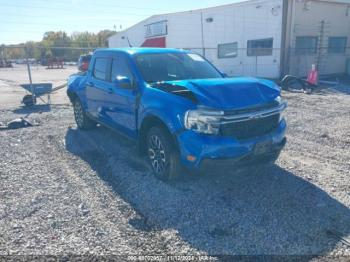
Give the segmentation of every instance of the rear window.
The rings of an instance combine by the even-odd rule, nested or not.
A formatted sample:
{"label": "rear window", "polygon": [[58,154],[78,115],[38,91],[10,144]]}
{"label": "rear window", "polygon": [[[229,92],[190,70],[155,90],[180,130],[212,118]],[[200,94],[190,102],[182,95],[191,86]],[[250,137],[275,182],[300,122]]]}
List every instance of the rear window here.
{"label": "rear window", "polygon": [[83,55],[85,56],[81,56],[79,59],[80,62],[88,62],[88,64],[91,60],[92,56],[90,55]]}
{"label": "rear window", "polygon": [[88,56],[84,56],[83,59],[84,62],[90,62],[92,57],[91,55],[86,55]]}
{"label": "rear window", "polygon": [[96,58],[93,72],[93,76],[97,79],[106,81],[107,69],[108,59],[106,58]]}

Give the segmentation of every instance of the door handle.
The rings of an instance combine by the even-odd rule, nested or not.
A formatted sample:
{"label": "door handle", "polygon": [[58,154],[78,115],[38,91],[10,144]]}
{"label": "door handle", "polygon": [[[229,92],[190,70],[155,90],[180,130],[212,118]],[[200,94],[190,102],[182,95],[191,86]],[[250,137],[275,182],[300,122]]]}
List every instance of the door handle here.
{"label": "door handle", "polygon": [[112,94],[113,93],[113,89],[112,88],[108,88],[107,90],[108,94]]}
{"label": "door handle", "polygon": [[94,83],[92,82],[88,82],[87,85],[89,87],[94,87]]}

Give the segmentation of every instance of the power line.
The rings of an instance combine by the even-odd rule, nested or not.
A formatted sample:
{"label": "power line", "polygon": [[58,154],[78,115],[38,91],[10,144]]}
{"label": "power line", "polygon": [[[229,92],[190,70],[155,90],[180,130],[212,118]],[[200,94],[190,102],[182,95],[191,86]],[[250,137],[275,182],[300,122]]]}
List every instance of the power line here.
{"label": "power line", "polygon": [[[7,12],[0,12],[1,15],[7,15],[11,17],[25,17],[34,18],[38,18],[52,19],[52,16],[42,16],[42,15],[39,17],[36,15],[30,15],[24,14],[22,15],[9,13]],[[111,20],[121,22],[135,22],[135,19],[122,19],[124,20],[111,18],[106,18],[103,20]],[[79,21],[81,21],[92,20],[89,18],[81,18],[79,17]],[[65,17],[64,16],[65,20],[78,20],[77,18],[72,19],[68,19]]]}
{"label": "power line", "polygon": [[[21,22],[5,20],[0,20],[0,23],[16,24],[29,25],[43,25],[43,23],[37,22]],[[45,21],[45,25],[58,26],[60,26],[56,23],[46,23]],[[96,27],[100,27],[102,26],[96,25]],[[88,27],[91,27],[91,25],[88,25]],[[76,22],[79,23],[79,21]],[[81,22],[80,25],[82,25]]]}
{"label": "power line", "polygon": [[[151,8],[135,6],[126,6],[122,5],[108,4],[102,3],[104,4],[98,3],[98,6],[103,7],[113,7],[122,8],[131,9],[148,10],[154,11],[167,12],[172,12],[172,10],[165,9]],[[96,3],[87,3],[87,1],[84,1],[83,6],[89,6],[89,5],[95,8],[96,7]],[[47,0],[31,0],[32,2],[35,1],[43,2],[47,3]],[[71,4],[70,2],[69,4]]]}
{"label": "power line", "polygon": [[[21,5],[5,4],[1,4],[1,6],[13,7],[20,8],[29,8],[40,9],[51,10],[55,10],[68,11],[72,9],[70,8],[53,7],[41,6],[37,6]],[[124,15],[132,15],[134,16],[147,15],[149,16],[153,14],[147,13],[143,14],[139,13],[127,13],[123,12],[121,13],[111,12],[107,12],[103,11],[103,12],[96,10],[92,10],[93,14],[105,14]],[[86,13],[88,11],[84,10],[81,10],[82,13]],[[98,5],[97,6],[98,8]],[[95,7],[96,9],[96,6]]]}
{"label": "power line", "polygon": [[14,32],[27,33],[43,33],[43,34],[48,30],[41,31],[37,31],[25,30],[21,29],[23,30],[1,30],[1,33],[7,32],[10,33]]}
{"label": "power line", "polygon": [[[102,48],[107,48],[105,47],[97,47],[99,46],[91,47],[61,47],[55,46],[49,47],[37,46],[33,48],[36,49],[58,49],[67,50],[65,49],[72,50],[92,50]],[[4,48],[6,49],[17,48],[25,48],[25,46],[19,45],[13,45],[9,46],[5,46]]]}
{"label": "power line", "polygon": [[[78,40],[80,41],[72,39],[71,38],[72,37],[67,37],[70,38],[71,44],[72,43],[77,44],[91,43],[98,42],[101,40],[105,40],[104,39],[86,40]],[[25,42],[34,42],[40,44],[40,42],[43,40],[35,41],[29,40]],[[16,40],[7,39],[3,40],[0,41],[6,41],[8,42],[11,41],[18,41]],[[59,39],[57,40],[61,40],[63,39]],[[106,40],[107,40],[106,38],[105,41]]]}
{"label": "power line", "polygon": [[67,31],[61,29],[57,30],[51,30],[49,29],[37,31],[27,30],[18,30],[20,29],[12,30],[1,30],[1,33],[8,32],[8,33],[17,32],[24,34],[25,33],[31,33],[44,34],[47,32],[60,32],[58,31],[64,32],[71,36],[75,33],[86,33],[96,34],[100,31],[109,30],[117,33],[118,32],[113,30],[115,29],[103,28],[101,26],[101,29],[97,29],[98,32],[94,32],[97,30],[92,31],[84,30],[77,30],[72,32],[74,33],[70,34],[66,32]]}
{"label": "power line", "polygon": [[[71,44],[90,44],[97,43],[100,41],[87,41],[89,40],[84,41],[80,41],[72,40]],[[27,41],[20,44],[25,44],[29,42],[30,43],[34,43],[40,45],[42,40],[36,41],[28,40],[30,41]],[[11,41],[13,42],[18,40],[10,40],[6,39],[8,40],[0,40],[3,41],[9,42]],[[100,39],[103,40],[105,39]],[[10,43],[9,45],[11,45]],[[106,40],[107,42],[107,39]]]}

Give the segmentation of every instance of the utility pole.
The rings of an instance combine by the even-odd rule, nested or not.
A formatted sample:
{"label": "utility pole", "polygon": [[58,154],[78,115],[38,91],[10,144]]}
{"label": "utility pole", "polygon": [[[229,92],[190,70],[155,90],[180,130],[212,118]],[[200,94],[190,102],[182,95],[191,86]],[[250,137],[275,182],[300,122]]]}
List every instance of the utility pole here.
{"label": "utility pole", "polygon": [[319,72],[320,70],[320,66],[322,61],[323,55],[324,43],[325,25],[325,21],[323,20],[321,21],[320,30],[319,41],[318,46],[316,62],[316,68]]}
{"label": "utility pole", "polygon": [[204,31],[203,16],[203,12],[201,12],[201,35],[202,47],[202,51],[204,58],[206,55],[206,53],[204,43],[205,45],[204,36]]}
{"label": "utility pole", "polygon": [[4,59],[5,61],[5,45],[1,45],[0,48],[0,59]]}
{"label": "utility pole", "polygon": [[26,61],[28,73],[30,85],[30,89],[32,94],[33,105],[35,104],[36,100],[34,87],[32,83],[32,79],[30,66],[28,56],[29,56],[28,52],[28,48],[26,47],[25,46]]}

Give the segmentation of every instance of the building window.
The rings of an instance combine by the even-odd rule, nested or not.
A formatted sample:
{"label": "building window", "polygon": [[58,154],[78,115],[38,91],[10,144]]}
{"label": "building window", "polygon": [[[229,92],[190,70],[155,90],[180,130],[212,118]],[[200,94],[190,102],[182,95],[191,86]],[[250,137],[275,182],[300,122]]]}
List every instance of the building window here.
{"label": "building window", "polygon": [[148,38],[152,37],[159,36],[167,35],[168,33],[167,21],[165,19],[164,21],[156,22],[151,24],[145,25],[145,37]]}
{"label": "building window", "polygon": [[218,45],[218,57],[219,59],[226,58],[232,58],[237,57],[238,53],[238,43],[236,42],[233,43],[221,44]]}
{"label": "building window", "polygon": [[248,46],[247,53],[248,56],[271,56],[273,52],[273,38],[267,38],[269,39],[250,40],[248,40],[247,45]]}
{"label": "building window", "polygon": [[296,37],[296,48],[295,53],[300,55],[311,54],[316,54],[317,50],[318,41],[318,37],[308,36],[299,36],[301,37]]}
{"label": "building window", "polygon": [[345,53],[346,49],[347,41],[347,37],[329,37],[328,48],[328,53],[341,54]]}

